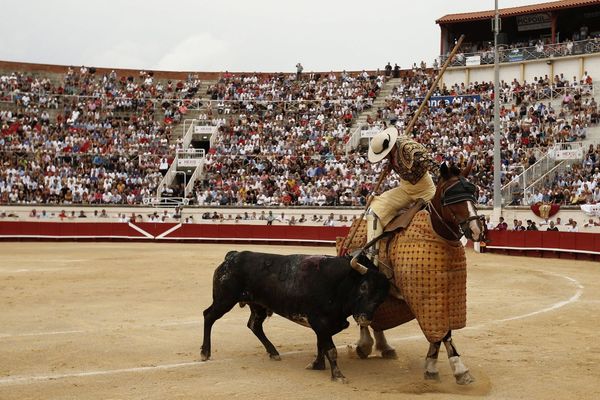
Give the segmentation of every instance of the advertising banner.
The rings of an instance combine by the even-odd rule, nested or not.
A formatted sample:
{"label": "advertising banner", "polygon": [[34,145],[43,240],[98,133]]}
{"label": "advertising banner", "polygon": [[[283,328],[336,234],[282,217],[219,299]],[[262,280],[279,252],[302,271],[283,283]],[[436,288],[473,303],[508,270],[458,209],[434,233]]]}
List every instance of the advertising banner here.
{"label": "advertising banner", "polygon": [[201,160],[200,158],[195,158],[183,159],[179,158],[177,164],[180,167],[196,167],[200,164]]}
{"label": "advertising banner", "polygon": [[472,56],[466,57],[466,66],[470,66],[479,65],[481,64],[481,56],[479,55],[475,55],[477,56]]}
{"label": "advertising banner", "polygon": [[[459,95],[457,96],[433,96],[429,98],[428,104],[430,108],[439,107],[442,105],[442,100],[444,106],[455,104],[461,104],[464,102],[481,102],[481,95]],[[424,98],[417,98],[419,105]],[[406,101],[410,103],[411,99]]]}
{"label": "advertising banner", "polygon": [[551,28],[551,18],[549,13],[536,13],[538,14],[521,15],[516,17],[517,23],[518,31],[526,31],[544,29]]}
{"label": "advertising banner", "polygon": [[557,150],[554,151],[554,159],[557,160],[581,160],[583,157],[583,151],[582,147],[577,149]]}
{"label": "advertising banner", "polygon": [[215,126],[209,125],[197,125],[195,126],[194,127],[194,133],[197,134],[211,134],[216,131],[217,128]]}

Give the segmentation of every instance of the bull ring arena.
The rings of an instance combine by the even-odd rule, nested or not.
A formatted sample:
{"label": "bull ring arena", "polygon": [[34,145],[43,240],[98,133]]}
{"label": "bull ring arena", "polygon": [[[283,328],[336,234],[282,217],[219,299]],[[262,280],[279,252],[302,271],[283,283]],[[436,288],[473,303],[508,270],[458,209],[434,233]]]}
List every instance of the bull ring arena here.
{"label": "bull ring arena", "polygon": [[[497,49],[500,90],[494,91],[494,50],[489,22],[495,11],[450,14],[439,18],[440,54],[433,65],[415,63],[414,68],[331,72],[257,73],[148,71],[0,61],[0,308],[0,399],[336,399],[600,399],[600,345],[596,339],[600,320],[600,118],[598,111],[600,66],[600,0],[566,0],[498,10],[503,25]],[[266,319],[263,329],[282,357],[272,361],[248,326],[249,308],[236,306],[213,324],[211,360],[202,362],[203,312],[213,301],[213,273],[231,250],[287,254],[336,255],[336,241],[349,236],[352,222],[361,219],[370,194],[398,186],[398,177],[365,160],[370,138],[391,123],[430,149],[436,163],[446,160],[464,168],[468,158],[475,159],[468,180],[477,185],[477,213],[486,219],[486,239],[482,243],[462,240],[466,257],[466,327],[452,331],[452,337],[475,382],[457,385],[444,348],[440,349],[439,380],[424,380],[424,366],[429,344],[416,319],[384,332],[398,358],[386,359],[377,352],[362,360],[355,353],[360,328],[351,317],[347,328],[333,337],[347,385],[331,381],[329,369],[318,371],[304,369],[315,357],[317,340],[313,331],[275,314]],[[493,102],[500,103],[501,190],[494,192]],[[431,278],[417,270],[415,280]]]}

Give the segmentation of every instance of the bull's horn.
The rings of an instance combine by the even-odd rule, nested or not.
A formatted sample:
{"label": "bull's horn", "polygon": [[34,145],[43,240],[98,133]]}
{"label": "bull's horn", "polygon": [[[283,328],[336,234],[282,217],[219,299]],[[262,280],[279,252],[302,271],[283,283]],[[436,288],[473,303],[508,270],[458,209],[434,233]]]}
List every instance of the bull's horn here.
{"label": "bull's horn", "polygon": [[358,261],[358,256],[354,256],[351,260],[350,263],[351,267],[361,274],[362,275],[366,274],[368,270],[368,268],[360,263]]}

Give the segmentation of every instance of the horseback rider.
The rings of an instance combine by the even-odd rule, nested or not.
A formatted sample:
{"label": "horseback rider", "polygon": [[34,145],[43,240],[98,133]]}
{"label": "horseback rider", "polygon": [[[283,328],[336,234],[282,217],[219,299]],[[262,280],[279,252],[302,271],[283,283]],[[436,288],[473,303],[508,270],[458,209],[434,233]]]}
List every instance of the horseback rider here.
{"label": "horseback rider", "polygon": [[[423,199],[426,203],[435,196],[436,188],[429,172],[437,167],[428,151],[424,146],[412,139],[400,134],[394,126],[377,133],[371,140],[368,152],[368,158],[371,163],[378,163],[385,159],[389,160],[386,169],[395,171],[400,177],[400,185],[395,188],[388,190],[372,199],[370,206],[366,213],[367,227],[367,243],[382,234],[385,226],[397,215],[398,211],[409,206],[418,199]],[[378,264],[375,257],[374,262]]]}

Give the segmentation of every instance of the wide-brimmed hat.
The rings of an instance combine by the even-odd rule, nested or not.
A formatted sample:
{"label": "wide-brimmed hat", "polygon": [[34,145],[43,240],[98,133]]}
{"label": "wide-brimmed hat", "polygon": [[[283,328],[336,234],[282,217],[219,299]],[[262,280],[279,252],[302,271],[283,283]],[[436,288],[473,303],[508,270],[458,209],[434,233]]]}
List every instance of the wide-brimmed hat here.
{"label": "wide-brimmed hat", "polygon": [[389,153],[395,144],[399,134],[397,129],[394,127],[390,127],[380,132],[373,136],[371,140],[368,152],[368,158],[371,163],[375,163],[379,162],[385,158]]}

